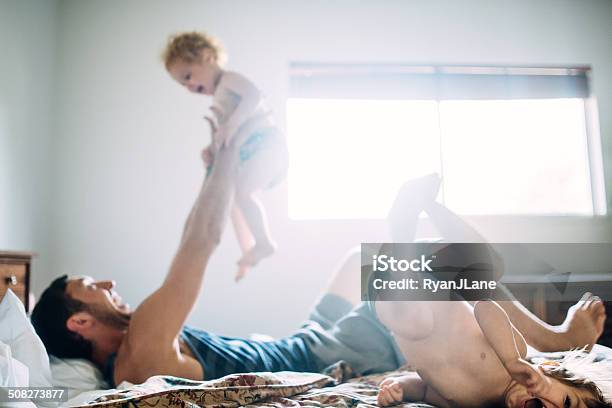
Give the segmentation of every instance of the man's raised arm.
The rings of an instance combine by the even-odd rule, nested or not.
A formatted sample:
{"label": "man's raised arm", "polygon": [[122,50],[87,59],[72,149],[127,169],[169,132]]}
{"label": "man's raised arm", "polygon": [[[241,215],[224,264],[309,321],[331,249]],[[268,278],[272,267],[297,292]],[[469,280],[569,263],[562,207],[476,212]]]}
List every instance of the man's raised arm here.
{"label": "man's raised arm", "polygon": [[219,242],[228,217],[229,209],[233,194],[239,156],[238,151],[242,137],[237,137],[228,145],[218,151],[212,172],[204,181],[187,222],[177,251],[165,280],[160,288],[147,298],[133,313],[128,333],[128,341],[131,346],[140,347],[144,345],[152,347],[164,344],[170,344],[176,337],[184,324],[198,297],[200,292],[207,263]]}

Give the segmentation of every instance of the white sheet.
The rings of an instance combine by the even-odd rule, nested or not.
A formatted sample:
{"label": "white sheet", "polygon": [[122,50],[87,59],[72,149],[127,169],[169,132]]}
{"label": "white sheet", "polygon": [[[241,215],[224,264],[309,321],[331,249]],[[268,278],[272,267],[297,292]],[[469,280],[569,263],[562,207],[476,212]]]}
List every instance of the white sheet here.
{"label": "white sheet", "polygon": [[[0,303],[0,341],[7,346],[10,350],[11,357],[24,365],[20,369],[27,368],[27,385],[31,387],[52,387],[50,367],[48,356],[42,342],[35,331],[26,315],[24,307],[22,303],[16,295],[9,289]],[[42,406],[56,406],[57,404],[47,404],[38,402],[37,405]],[[26,406],[23,403],[16,406]]]}

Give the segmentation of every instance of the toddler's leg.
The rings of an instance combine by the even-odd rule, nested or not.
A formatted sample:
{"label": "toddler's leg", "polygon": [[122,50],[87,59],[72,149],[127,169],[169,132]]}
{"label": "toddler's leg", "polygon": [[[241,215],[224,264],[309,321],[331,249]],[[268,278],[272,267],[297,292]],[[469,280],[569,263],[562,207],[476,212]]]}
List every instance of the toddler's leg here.
{"label": "toddler's leg", "polygon": [[279,175],[286,165],[286,150],[281,148],[280,144],[269,143],[262,148],[242,163],[236,186],[235,202],[240,211],[247,226],[255,242],[242,257],[239,261],[239,266],[244,272],[264,258],[273,254],[276,250],[276,245],[271,237],[265,209],[255,195],[255,193],[269,186]]}
{"label": "toddler's leg", "polygon": [[262,259],[273,254],[276,249],[276,245],[272,240],[268,226],[266,213],[260,201],[255,197],[254,193],[246,191],[237,191],[236,196],[236,203],[242,213],[247,224],[255,240],[255,245],[248,250],[244,256],[240,259],[239,264],[242,267],[250,267],[254,266]]}
{"label": "toddler's leg", "polygon": [[425,210],[431,222],[440,233],[445,241],[452,242],[482,243],[487,242],[476,230],[463,219],[443,205],[434,201],[428,206]]}
{"label": "toddler's leg", "polygon": [[[243,255],[247,253],[255,244],[255,241],[240,209],[235,202],[232,210],[231,217],[233,226]],[[236,282],[240,280],[249,272],[250,267],[246,265],[239,265],[239,268],[235,278]]]}
{"label": "toddler's leg", "polygon": [[429,206],[435,199],[439,189],[440,179],[437,174],[431,174],[411,180],[402,185],[398,192],[390,210],[387,219],[391,234],[394,242],[412,242],[415,238],[419,214]]}

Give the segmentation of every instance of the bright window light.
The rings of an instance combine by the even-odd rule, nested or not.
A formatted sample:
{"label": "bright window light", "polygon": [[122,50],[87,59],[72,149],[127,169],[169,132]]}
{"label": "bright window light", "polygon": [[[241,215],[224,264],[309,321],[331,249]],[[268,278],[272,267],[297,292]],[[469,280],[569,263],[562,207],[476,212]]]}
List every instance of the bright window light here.
{"label": "bright window light", "polygon": [[524,214],[555,215],[568,214],[593,215],[593,209],[586,132],[584,103],[582,99],[540,99],[535,100],[457,101],[441,101],[440,108],[442,143],[442,160],[444,171],[444,194],[445,204],[456,212],[464,214]]}
{"label": "bright window light", "polygon": [[309,99],[290,98],[287,104],[287,115],[291,164],[289,172],[289,216],[293,219],[320,219],[385,218],[399,185],[407,179],[440,170],[437,111],[436,101],[359,100]]}
{"label": "bright window light", "polygon": [[289,174],[289,216],[293,219],[349,219],[384,218],[399,187],[406,180],[433,172],[443,174],[442,199],[449,208],[461,214],[542,214],[551,215],[570,214],[593,215],[593,208],[583,99],[475,100],[374,100],[290,98],[287,103],[288,134],[291,163]]}

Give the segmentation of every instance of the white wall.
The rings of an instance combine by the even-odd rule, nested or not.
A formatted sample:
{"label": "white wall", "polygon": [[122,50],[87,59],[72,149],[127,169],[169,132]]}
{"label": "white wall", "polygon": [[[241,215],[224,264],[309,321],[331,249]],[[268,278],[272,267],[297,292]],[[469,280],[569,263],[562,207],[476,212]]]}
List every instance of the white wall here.
{"label": "white wall", "polygon": [[[190,29],[204,29],[223,39],[230,56],[229,67],[250,76],[267,94],[279,122],[284,126],[284,103],[288,89],[287,69],[289,61],[528,64],[591,64],[594,72],[594,91],[598,99],[607,175],[612,174],[612,54],[609,44],[612,34],[612,2],[605,0],[493,1],[489,0],[381,1],[318,0],[306,2],[273,0],[257,1],[61,1],[59,8],[59,30],[58,111],[57,146],[52,269],[41,271],[48,279],[62,272],[77,273],[115,279],[124,298],[135,306],[162,281],[175,249],[184,220],[203,175],[198,153],[209,138],[202,116],[207,103],[204,97],[192,96],[172,82],[157,59],[169,33]],[[233,283],[234,265],[240,254],[230,230],[210,264],[203,295],[190,322],[212,330],[239,335],[255,331],[281,335],[296,327],[326,282],[341,253],[360,242],[386,240],[383,222],[367,221],[294,222],[287,219],[286,184],[264,196],[271,218],[272,231],[281,246],[278,255],[266,261],[238,286]],[[473,219],[492,241],[612,241],[611,222],[603,218],[492,219]]]}
{"label": "white wall", "polygon": [[[50,259],[49,242],[52,181],[50,173],[53,144],[52,139],[55,129],[55,89],[57,52],[56,43],[57,21],[57,1],[1,0],[0,5],[0,245],[1,250],[15,250],[34,251],[40,254],[37,263],[43,270],[48,268]],[[34,278],[34,284],[40,287],[47,282]]]}

